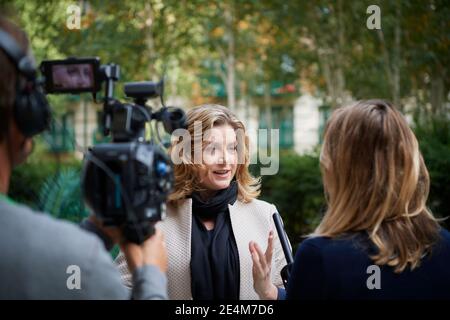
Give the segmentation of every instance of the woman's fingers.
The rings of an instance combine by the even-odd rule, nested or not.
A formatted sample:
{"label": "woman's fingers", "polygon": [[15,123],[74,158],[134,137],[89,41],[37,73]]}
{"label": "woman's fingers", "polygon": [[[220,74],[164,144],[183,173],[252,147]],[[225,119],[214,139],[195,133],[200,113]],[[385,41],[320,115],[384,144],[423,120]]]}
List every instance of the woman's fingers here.
{"label": "woman's fingers", "polygon": [[[257,252],[260,263],[263,270],[266,270],[267,265],[266,261],[266,257],[265,255],[257,243],[254,244],[255,250]],[[268,272],[263,272],[266,273]]]}
{"label": "woman's fingers", "polygon": [[268,245],[265,253],[263,253],[263,252],[257,243],[253,242],[250,243],[250,251],[252,252],[252,247],[254,248],[253,251],[254,253],[255,251],[257,255],[262,268],[265,270],[271,266],[273,251],[273,231],[270,231],[268,241]]}
{"label": "woman's fingers", "polygon": [[260,273],[260,276],[264,278],[267,277],[270,272],[271,265],[273,252],[273,231],[270,231],[268,239],[268,244],[265,254],[261,249],[258,244],[252,241],[249,244],[249,248],[252,256],[254,271]]}
{"label": "woman's fingers", "polygon": [[255,243],[251,242],[250,243],[249,245],[253,263],[253,268],[254,278],[255,276],[258,278],[264,278],[264,269],[261,264],[261,262],[259,256],[255,247]]}
{"label": "woman's fingers", "polygon": [[270,266],[272,261],[273,247],[273,237],[274,239],[273,231],[270,231],[268,241],[268,246],[265,253],[266,263]]}

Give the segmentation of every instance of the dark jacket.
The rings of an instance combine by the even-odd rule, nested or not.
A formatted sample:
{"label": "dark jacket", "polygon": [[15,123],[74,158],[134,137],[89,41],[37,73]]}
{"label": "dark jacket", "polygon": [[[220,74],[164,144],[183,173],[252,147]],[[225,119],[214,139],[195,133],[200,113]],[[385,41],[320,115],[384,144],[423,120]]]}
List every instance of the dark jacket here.
{"label": "dark jacket", "polygon": [[[333,239],[322,237],[313,237],[303,241],[297,252],[287,291],[287,299],[450,299],[450,233],[443,228],[440,232],[441,239],[434,247],[430,255],[423,256],[420,267],[412,271],[408,268],[399,274],[394,273],[393,267],[381,266],[377,272],[377,267],[368,268],[375,263],[369,258],[371,247],[366,236],[360,234],[340,239]],[[376,288],[378,273],[379,275],[379,289]]]}

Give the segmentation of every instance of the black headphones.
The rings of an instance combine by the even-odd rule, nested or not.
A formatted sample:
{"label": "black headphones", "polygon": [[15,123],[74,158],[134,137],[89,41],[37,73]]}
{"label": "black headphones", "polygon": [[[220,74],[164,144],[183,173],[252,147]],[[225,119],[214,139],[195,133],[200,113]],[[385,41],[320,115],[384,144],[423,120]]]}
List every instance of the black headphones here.
{"label": "black headphones", "polygon": [[14,64],[19,73],[26,78],[25,84],[18,75],[17,79],[16,90],[16,95],[13,108],[13,115],[18,128],[25,137],[31,137],[49,128],[51,117],[51,112],[49,104],[46,97],[43,92],[41,87],[36,78],[36,70],[32,61],[28,55],[22,51],[15,39],[4,30],[0,29],[0,47]]}

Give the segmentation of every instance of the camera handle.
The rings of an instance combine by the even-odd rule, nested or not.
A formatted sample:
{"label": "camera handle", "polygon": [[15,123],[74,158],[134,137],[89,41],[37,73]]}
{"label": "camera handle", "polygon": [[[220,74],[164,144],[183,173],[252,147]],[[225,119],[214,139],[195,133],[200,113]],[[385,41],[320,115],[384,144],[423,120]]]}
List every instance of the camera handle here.
{"label": "camera handle", "polygon": [[114,83],[119,80],[120,76],[120,66],[115,64],[108,64],[101,66],[100,71],[102,74],[102,80],[106,81],[104,103],[104,135],[107,136],[109,135],[111,127],[112,115],[112,109],[115,103],[114,96]]}
{"label": "camera handle", "polygon": [[281,275],[284,287],[287,289],[289,279],[294,260],[287,236],[283,227],[283,223],[281,217],[278,212],[274,212],[272,216],[273,218],[277,233],[287,262],[287,265],[283,267],[281,271]]}

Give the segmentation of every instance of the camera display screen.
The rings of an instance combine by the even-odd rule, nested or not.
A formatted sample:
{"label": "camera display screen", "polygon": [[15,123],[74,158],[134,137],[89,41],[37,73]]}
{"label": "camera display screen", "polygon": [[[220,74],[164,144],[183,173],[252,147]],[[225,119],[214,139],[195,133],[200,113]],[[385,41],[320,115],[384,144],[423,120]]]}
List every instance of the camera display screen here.
{"label": "camera display screen", "polygon": [[69,64],[67,65],[54,65],[52,69],[52,75],[54,87],[57,89],[86,89],[93,88],[94,82],[92,65],[88,64]]}
{"label": "camera display screen", "polygon": [[89,58],[58,60],[48,60],[41,63],[41,70],[45,77],[45,88],[47,93],[71,93],[96,92],[100,89],[99,72],[99,60],[96,58]]}

